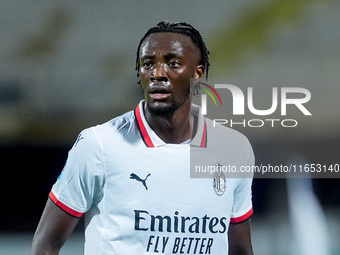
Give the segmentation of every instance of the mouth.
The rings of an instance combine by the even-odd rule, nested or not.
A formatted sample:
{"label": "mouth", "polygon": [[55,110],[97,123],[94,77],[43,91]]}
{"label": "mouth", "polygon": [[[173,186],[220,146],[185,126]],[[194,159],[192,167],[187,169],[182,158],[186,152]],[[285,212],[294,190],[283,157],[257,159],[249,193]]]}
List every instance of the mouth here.
{"label": "mouth", "polygon": [[156,100],[163,100],[170,96],[170,93],[152,92],[151,94],[150,92],[150,97]]}
{"label": "mouth", "polygon": [[150,88],[149,93],[150,97],[154,99],[155,100],[163,100],[170,96],[171,93],[170,92],[167,88],[162,86],[163,87],[156,86],[158,87],[151,87],[151,90]]}

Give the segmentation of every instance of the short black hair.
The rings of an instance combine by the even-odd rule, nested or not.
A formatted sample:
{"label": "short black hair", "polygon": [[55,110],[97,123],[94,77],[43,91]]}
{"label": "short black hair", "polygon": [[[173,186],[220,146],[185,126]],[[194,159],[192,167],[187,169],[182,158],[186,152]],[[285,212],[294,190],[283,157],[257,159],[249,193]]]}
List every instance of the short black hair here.
{"label": "short black hair", "polygon": [[174,33],[178,33],[189,36],[194,44],[196,45],[200,53],[200,60],[198,64],[203,65],[203,69],[205,73],[206,79],[208,78],[208,73],[210,64],[209,61],[209,55],[210,53],[206,46],[206,44],[201,35],[199,31],[191,25],[185,22],[176,22],[160,21],[156,26],[149,29],[140,41],[137,49],[136,66],[137,73],[137,77],[139,77],[140,60],[139,51],[140,53],[140,48],[144,40],[150,35],[156,33],[167,32]]}

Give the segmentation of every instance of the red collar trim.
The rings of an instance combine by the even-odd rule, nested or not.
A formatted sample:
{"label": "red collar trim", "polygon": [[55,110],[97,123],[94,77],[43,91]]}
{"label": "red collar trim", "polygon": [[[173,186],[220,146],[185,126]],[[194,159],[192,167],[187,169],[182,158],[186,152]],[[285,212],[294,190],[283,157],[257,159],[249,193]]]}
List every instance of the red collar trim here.
{"label": "red collar trim", "polygon": [[207,131],[206,122],[204,118],[204,128],[202,138],[200,145],[200,147],[204,147],[203,148],[207,147]]}
{"label": "red collar trim", "polygon": [[[155,147],[155,145],[152,140],[146,128],[141,115],[142,113],[140,112],[144,109],[141,109],[141,105],[143,104],[138,104],[138,105],[134,111],[135,116],[137,121],[139,131],[144,142],[147,147]],[[202,138],[201,141],[195,139],[191,142],[197,146],[199,145],[199,146],[204,148],[207,147],[207,127],[205,118],[202,116],[201,116],[204,120],[204,126],[202,134]],[[196,140],[196,144],[194,141],[194,140]],[[200,134],[196,134],[196,136],[198,135]],[[197,144],[198,141],[199,144]]]}
{"label": "red collar trim", "polygon": [[140,105],[138,105],[134,112],[135,112],[135,114],[139,129],[142,138],[147,147],[155,147],[146,129],[141,116],[140,110]]}

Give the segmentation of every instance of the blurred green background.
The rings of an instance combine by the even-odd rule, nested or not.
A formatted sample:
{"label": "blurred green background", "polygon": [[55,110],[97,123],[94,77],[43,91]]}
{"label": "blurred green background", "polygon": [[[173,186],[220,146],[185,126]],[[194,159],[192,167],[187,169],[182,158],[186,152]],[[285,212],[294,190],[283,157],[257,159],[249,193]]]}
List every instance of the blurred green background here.
{"label": "blurred green background", "polygon": [[[51,187],[62,168],[69,150],[80,131],[87,127],[102,123],[134,108],[142,97],[135,71],[136,47],[147,29],[162,20],[185,21],[199,29],[210,50],[210,78],[244,78],[248,79],[287,78],[324,80],[323,84],[310,86],[312,98],[309,103],[313,116],[297,131],[265,128],[258,130],[238,129],[248,137],[254,146],[257,163],[284,163],[297,155],[308,162],[327,164],[339,163],[340,120],[339,116],[340,74],[340,2],[333,0],[285,0],[201,1],[137,1],[127,0],[121,1],[1,0],[0,8],[0,150],[2,178],[3,209],[0,216],[0,254],[27,254],[32,236]],[[296,237],[300,232],[294,226],[291,194],[289,190],[292,186],[282,179],[254,179],[254,193],[253,240],[255,253],[259,255],[303,254],[298,249],[304,241]],[[340,254],[338,238],[340,234],[340,181],[335,179],[312,180],[316,205],[325,221],[321,227],[327,234],[326,254]],[[76,232],[61,254],[81,254],[82,236]],[[313,227],[313,217],[309,231],[324,236],[317,226]],[[269,88],[260,84],[256,88],[258,93],[267,92]],[[311,241],[310,247],[319,245]]]}

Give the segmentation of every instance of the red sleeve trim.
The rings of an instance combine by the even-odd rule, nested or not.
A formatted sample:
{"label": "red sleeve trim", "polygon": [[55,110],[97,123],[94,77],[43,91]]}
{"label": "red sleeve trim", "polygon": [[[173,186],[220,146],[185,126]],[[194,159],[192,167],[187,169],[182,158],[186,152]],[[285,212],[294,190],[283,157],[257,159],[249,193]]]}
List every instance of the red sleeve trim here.
{"label": "red sleeve trim", "polygon": [[80,212],[79,212],[72,209],[61,202],[56,198],[52,191],[49,194],[50,199],[59,207],[66,212],[72,215],[72,216],[79,217],[80,217],[85,214]]}
{"label": "red sleeve trim", "polygon": [[251,208],[247,213],[239,217],[233,218],[230,219],[230,223],[237,223],[247,220],[253,213],[253,208]]}

